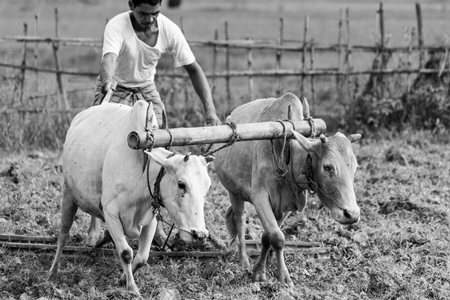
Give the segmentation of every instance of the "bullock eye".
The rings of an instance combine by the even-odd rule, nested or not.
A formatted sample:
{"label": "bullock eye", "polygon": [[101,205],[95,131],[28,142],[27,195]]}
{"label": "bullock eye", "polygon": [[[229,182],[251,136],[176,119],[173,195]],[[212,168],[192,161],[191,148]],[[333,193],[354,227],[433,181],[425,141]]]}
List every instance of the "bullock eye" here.
{"label": "bullock eye", "polygon": [[185,182],[184,184],[182,181],[178,181],[178,188],[182,190],[185,190],[186,188]]}
{"label": "bullock eye", "polygon": [[333,171],[333,167],[330,165],[324,165],[323,167],[326,172],[332,173]]}

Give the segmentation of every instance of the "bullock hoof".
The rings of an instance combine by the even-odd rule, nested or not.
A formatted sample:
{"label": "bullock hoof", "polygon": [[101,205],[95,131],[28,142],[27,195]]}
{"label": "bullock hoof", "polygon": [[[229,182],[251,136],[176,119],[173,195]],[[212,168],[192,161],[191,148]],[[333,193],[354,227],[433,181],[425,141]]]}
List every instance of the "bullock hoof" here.
{"label": "bullock hoof", "polygon": [[56,281],[57,277],[57,274],[54,272],[50,271],[48,277],[49,278],[46,280],[51,281],[53,282]]}
{"label": "bullock hoof", "polygon": [[253,281],[256,282],[263,282],[267,281],[267,278],[265,273],[263,272],[258,272],[254,271],[253,277]]}
{"label": "bullock hoof", "polygon": [[292,280],[291,279],[289,274],[288,273],[286,274],[279,274],[278,277],[278,281],[282,283],[286,284],[290,287],[293,287],[294,285]]}

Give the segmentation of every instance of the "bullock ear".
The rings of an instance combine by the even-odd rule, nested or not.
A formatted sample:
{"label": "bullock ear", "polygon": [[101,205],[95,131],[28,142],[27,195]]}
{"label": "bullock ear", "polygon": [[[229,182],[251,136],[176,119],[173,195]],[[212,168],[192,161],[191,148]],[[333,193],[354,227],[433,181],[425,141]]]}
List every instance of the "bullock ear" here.
{"label": "bullock ear", "polygon": [[316,143],[311,141],[299,133],[291,129],[291,131],[295,140],[297,140],[301,147],[306,150],[306,151],[311,152],[313,151],[316,144]]}
{"label": "bullock ear", "polygon": [[359,139],[360,137],[361,139],[361,134],[352,134],[347,137],[350,141],[352,143]]}
{"label": "bullock ear", "polygon": [[170,166],[169,161],[166,157],[167,156],[162,155],[162,154],[155,151],[151,152],[147,151],[144,150],[145,154],[149,155],[150,157],[160,165],[163,167],[167,168]]}

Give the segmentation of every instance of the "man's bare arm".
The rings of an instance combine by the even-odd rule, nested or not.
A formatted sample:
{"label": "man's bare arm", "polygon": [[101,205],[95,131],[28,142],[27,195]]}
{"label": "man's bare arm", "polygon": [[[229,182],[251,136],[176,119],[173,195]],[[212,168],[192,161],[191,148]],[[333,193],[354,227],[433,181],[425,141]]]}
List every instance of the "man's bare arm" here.
{"label": "man's bare arm", "polygon": [[117,60],[117,55],[113,53],[106,53],[103,57],[100,66],[100,76],[102,83],[102,93],[105,94],[111,89],[111,86],[113,82],[113,77],[115,73],[116,64]]}
{"label": "man's bare arm", "polygon": [[212,125],[214,126],[222,124],[216,114],[216,110],[212,98],[211,90],[207,80],[200,65],[196,61],[191,64],[183,66],[189,75],[194,88],[201,100],[204,108],[205,124],[208,125]]}

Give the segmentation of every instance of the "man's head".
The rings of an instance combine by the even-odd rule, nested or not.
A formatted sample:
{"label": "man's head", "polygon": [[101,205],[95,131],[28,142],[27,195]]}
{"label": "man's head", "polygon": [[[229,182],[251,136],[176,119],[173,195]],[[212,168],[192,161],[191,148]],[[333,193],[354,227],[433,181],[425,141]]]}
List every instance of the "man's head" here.
{"label": "man's head", "polygon": [[129,7],[132,12],[133,16],[137,22],[143,29],[147,30],[151,28],[156,28],[156,20],[160,12],[162,0],[129,0]]}
{"label": "man's head", "polygon": [[159,5],[161,5],[162,0],[130,0],[128,1],[134,5],[134,6],[138,6],[142,4],[148,4],[152,6]]}

